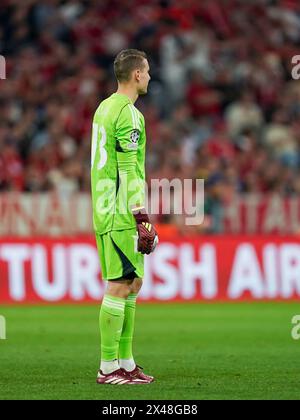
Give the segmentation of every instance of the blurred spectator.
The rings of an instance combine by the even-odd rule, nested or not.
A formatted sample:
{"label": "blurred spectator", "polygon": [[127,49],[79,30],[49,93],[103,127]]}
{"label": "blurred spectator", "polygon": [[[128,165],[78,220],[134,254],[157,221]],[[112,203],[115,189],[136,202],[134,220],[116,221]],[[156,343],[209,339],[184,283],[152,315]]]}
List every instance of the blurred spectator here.
{"label": "blurred spectator", "polygon": [[[220,232],[224,201],[232,199],[235,194],[277,192],[283,195],[300,194],[299,158],[300,144],[300,82],[291,80],[291,57],[299,53],[300,39],[300,5],[298,1],[270,0],[246,2],[242,0],[166,0],[119,2],[115,0],[88,1],[84,0],[2,0],[0,7],[0,54],[5,56],[7,64],[7,79],[0,82],[0,191],[25,191],[39,192],[56,190],[63,193],[89,190],[90,142],[91,118],[99,102],[117,89],[112,66],[114,55],[123,48],[134,47],[145,50],[149,57],[152,78],[148,96],[139,99],[138,105],[146,117],[148,146],[147,153],[147,179],[202,178],[206,181],[205,223],[198,229],[205,232]],[[184,233],[191,234],[191,229],[184,227],[181,217],[157,216],[157,221],[166,222],[176,221]]]}
{"label": "blurred spectator", "polygon": [[249,128],[258,130],[262,127],[263,121],[263,115],[262,111],[255,101],[253,95],[250,91],[246,91],[242,93],[241,98],[237,101],[228,106],[225,117],[229,132],[232,138],[242,133],[243,129]]}

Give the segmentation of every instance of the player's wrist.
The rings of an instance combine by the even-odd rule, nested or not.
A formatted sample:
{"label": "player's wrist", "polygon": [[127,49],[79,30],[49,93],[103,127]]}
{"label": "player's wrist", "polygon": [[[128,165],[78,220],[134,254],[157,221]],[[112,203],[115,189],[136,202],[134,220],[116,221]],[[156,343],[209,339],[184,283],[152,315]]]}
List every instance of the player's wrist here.
{"label": "player's wrist", "polygon": [[137,224],[148,223],[150,223],[148,214],[144,206],[139,206],[131,209],[132,213],[135,219]]}

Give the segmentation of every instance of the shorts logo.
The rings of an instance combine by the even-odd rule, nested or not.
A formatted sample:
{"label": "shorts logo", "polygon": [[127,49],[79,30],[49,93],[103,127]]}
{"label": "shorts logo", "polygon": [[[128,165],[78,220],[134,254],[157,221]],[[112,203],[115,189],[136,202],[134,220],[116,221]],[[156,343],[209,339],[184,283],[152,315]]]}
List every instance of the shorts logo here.
{"label": "shorts logo", "polygon": [[133,130],[130,135],[130,139],[132,143],[137,144],[140,136],[140,134],[138,130]]}

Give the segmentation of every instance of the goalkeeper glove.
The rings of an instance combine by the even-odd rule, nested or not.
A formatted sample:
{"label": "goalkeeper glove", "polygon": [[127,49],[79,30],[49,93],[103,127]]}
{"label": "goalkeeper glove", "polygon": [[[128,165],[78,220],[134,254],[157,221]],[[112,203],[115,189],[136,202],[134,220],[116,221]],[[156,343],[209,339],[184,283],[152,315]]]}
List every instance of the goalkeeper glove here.
{"label": "goalkeeper glove", "polygon": [[138,208],[132,209],[132,213],[136,221],[138,233],[138,251],[144,254],[148,254],[152,253],[155,249],[158,242],[158,236],[154,226],[150,223],[148,215],[144,207],[140,207]]}

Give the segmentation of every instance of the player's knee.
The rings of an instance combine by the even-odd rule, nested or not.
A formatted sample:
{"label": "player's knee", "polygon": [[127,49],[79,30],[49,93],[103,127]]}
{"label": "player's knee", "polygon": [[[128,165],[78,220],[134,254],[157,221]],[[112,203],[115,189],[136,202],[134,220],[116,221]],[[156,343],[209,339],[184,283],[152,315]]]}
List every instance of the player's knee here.
{"label": "player's knee", "polygon": [[135,279],[131,285],[131,293],[133,293],[138,294],[141,288],[142,288],[143,280],[142,278],[135,278]]}
{"label": "player's knee", "polygon": [[126,299],[129,295],[131,292],[131,286],[129,282],[125,281],[126,282],[119,282],[117,283],[109,282],[107,290],[107,293],[113,296],[122,298]]}

